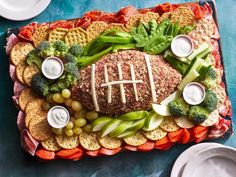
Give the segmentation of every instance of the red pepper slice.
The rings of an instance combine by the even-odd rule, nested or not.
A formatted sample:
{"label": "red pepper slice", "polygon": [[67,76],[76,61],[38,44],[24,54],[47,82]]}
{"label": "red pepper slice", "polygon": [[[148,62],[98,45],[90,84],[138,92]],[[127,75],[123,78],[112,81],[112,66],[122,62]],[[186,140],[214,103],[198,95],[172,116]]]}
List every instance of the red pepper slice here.
{"label": "red pepper slice", "polygon": [[83,150],[79,147],[75,147],[77,148],[69,149],[63,149],[57,152],[56,155],[56,156],[61,157],[67,157],[79,152],[83,152]]}
{"label": "red pepper slice", "polygon": [[172,132],[168,133],[168,136],[171,142],[173,143],[179,141],[181,138],[183,133],[183,129],[179,129],[179,130]]}
{"label": "red pepper slice", "polygon": [[36,151],[36,155],[40,158],[46,160],[51,160],[55,158],[55,152],[49,151],[45,149],[40,149]]}
{"label": "red pepper slice", "polygon": [[183,132],[182,137],[180,141],[180,143],[184,144],[188,143],[188,142],[190,139],[190,135],[189,131],[185,128],[184,130],[183,128]]}

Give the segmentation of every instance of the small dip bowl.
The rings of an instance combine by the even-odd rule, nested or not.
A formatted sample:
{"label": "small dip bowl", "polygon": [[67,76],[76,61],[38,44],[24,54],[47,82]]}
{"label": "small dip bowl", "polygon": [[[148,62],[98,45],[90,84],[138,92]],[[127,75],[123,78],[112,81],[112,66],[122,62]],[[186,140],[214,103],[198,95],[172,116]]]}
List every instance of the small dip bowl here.
{"label": "small dip bowl", "polygon": [[199,104],[204,100],[205,96],[205,88],[200,84],[196,82],[192,82],[192,83],[187,84],[184,89],[183,92],[183,97],[186,102],[191,105],[197,105]]}
{"label": "small dip bowl", "polygon": [[47,115],[47,120],[50,126],[54,128],[62,128],[66,126],[68,124],[70,117],[68,110],[65,107],[61,106],[56,106],[52,107],[49,111]]}
{"label": "small dip bowl", "polygon": [[63,74],[64,68],[63,62],[59,58],[55,57],[49,57],[45,59],[42,64],[42,72],[45,77],[49,79],[52,79],[53,80],[58,78]]}
{"label": "small dip bowl", "polygon": [[171,49],[174,55],[178,57],[182,57],[181,58],[189,56],[193,51],[194,47],[194,45],[191,38],[186,35],[180,35],[176,36],[172,41],[171,44]]}

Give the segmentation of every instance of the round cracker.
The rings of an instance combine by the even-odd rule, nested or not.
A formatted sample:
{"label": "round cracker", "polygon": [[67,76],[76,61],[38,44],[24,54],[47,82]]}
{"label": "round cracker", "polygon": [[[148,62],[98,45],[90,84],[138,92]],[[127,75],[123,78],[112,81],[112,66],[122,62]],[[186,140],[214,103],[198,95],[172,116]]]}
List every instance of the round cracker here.
{"label": "round cracker", "polygon": [[16,74],[17,78],[21,83],[25,84],[23,77],[23,73],[27,65],[25,62],[23,62],[19,63],[16,67]]}
{"label": "round cracker", "polygon": [[139,146],[145,143],[146,143],[147,139],[141,132],[137,132],[137,133],[133,135],[130,137],[124,139],[125,143],[132,146]]}
{"label": "round cracker", "polygon": [[48,123],[47,118],[47,114],[45,111],[44,113],[38,114],[38,113],[33,115],[35,116],[30,120],[29,127],[29,131],[33,138],[34,138],[39,141],[45,141],[52,137],[53,135],[52,129],[50,125]]}
{"label": "round cracker", "polygon": [[174,120],[177,125],[182,128],[187,128],[187,129],[191,128],[195,126],[194,122],[189,119],[188,117],[184,116],[180,117],[175,117]]}
{"label": "round cracker", "polygon": [[27,42],[20,42],[15,45],[14,46],[11,50],[10,56],[11,58],[12,63],[16,66],[20,63],[25,61],[27,55],[30,51],[34,49],[33,45],[31,43]]}
{"label": "round cracker", "polygon": [[41,144],[46,150],[53,151],[57,151],[61,149],[61,148],[57,143],[54,137],[51,137],[51,138],[45,141],[42,141]]}
{"label": "round cracker", "polygon": [[31,82],[32,78],[35,74],[39,72],[39,71],[36,65],[32,64],[33,65],[28,65],[25,69],[23,73],[23,78],[25,83],[29,86],[31,86]]}
{"label": "round cracker", "polygon": [[142,16],[141,14],[138,14],[130,16],[129,20],[126,22],[125,26],[128,31],[130,31],[133,27],[137,27],[139,23]]}
{"label": "round cracker", "polygon": [[85,46],[87,45],[88,41],[88,36],[86,31],[79,27],[78,28],[74,28],[69,30],[67,34],[65,36],[65,40],[66,44],[70,46],[74,44],[78,44],[84,47]]}
{"label": "round cracker", "polygon": [[123,24],[119,23],[111,23],[107,26],[106,31],[113,29],[119,32],[128,32],[128,31]]}
{"label": "round cracker", "polygon": [[65,149],[72,149],[78,146],[79,144],[79,140],[77,135],[69,136],[71,137],[64,135],[60,135],[55,137],[57,144],[61,147]]}
{"label": "round cracker", "polygon": [[213,92],[217,95],[218,102],[217,103],[217,108],[218,108],[222,105],[223,105],[226,99],[226,95],[227,97],[225,89],[223,88],[219,85],[215,86],[217,87],[211,88]]}
{"label": "round cracker", "polygon": [[146,138],[150,140],[157,141],[155,140],[159,140],[163,138],[167,135],[167,132],[161,129],[161,128],[157,128],[151,131],[146,131],[148,132],[144,131],[143,133]]}
{"label": "round cracker", "polygon": [[122,145],[122,141],[121,139],[113,138],[109,137],[111,136],[107,136],[103,137],[100,137],[98,140],[101,146],[102,146],[108,149],[115,149],[121,146]]}
{"label": "round cracker", "polygon": [[172,23],[180,22],[179,23],[179,24],[182,28],[184,26],[193,24],[194,18],[194,14],[190,8],[186,7],[180,7],[178,8],[171,13],[170,19]]}
{"label": "round cracker", "polygon": [[165,117],[160,126],[160,128],[161,128],[166,131],[168,132],[172,132],[178,130],[180,127],[175,123],[174,118],[170,117]]}
{"label": "round cracker", "polygon": [[93,22],[88,26],[86,30],[87,32],[88,37],[88,41],[90,41],[94,39],[107,28],[108,25],[104,22],[102,21],[95,21]]}
{"label": "round cracker", "polygon": [[157,22],[160,23],[164,20],[166,19],[170,19],[171,13],[173,12],[166,12],[164,13],[159,17]]}
{"label": "round cracker", "polygon": [[211,126],[217,123],[220,117],[219,112],[217,109],[215,110],[209,114],[207,119],[202,123],[200,125],[207,127]]}
{"label": "round cracker", "polygon": [[79,135],[79,139],[81,146],[87,150],[96,150],[100,149],[101,146],[100,145],[98,139],[98,134],[96,133],[89,133],[83,132]]}
{"label": "round cracker", "polygon": [[49,33],[49,29],[48,31],[49,27],[46,25],[44,26],[43,26],[36,28],[35,32],[33,34],[32,40],[35,47],[36,47],[43,41],[49,40],[48,39]]}
{"label": "round cracker", "polygon": [[56,41],[60,40],[64,41],[65,39],[65,35],[67,34],[68,30],[69,29],[60,28],[56,28],[52,30],[49,32],[49,34],[48,41],[52,43],[54,43]]}
{"label": "round cracker", "polygon": [[22,110],[24,111],[27,104],[31,101],[37,98],[37,96],[33,91],[33,90],[29,88],[24,90],[23,90],[20,95],[19,98],[19,105],[21,109]]}
{"label": "round cracker", "polygon": [[146,12],[148,13],[143,14],[140,20],[140,22],[144,23],[148,23],[149,21],[153,19],[157,21],[160,16],[158,13],[150,12]]}

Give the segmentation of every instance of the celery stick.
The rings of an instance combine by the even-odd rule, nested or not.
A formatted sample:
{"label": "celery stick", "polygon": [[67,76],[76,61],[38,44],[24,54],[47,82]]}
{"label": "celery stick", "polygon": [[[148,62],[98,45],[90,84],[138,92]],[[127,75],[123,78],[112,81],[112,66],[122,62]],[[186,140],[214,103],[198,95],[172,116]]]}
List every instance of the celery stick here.
{"label": "celery stick", "polygon": [[197,57],[201,58],[205,58],[211,51],[212,53],[212,47],[209,47],[209,48],[197,56]]}
{"label": "celery stick", "polygon": [[204,60],[200,58],[195,58],[190,64],[187,70],[184,74],[185,77],[191,70],[195,70],[198,71],[201,67],[201,66],[205,64]]}
{"label": "celery stick", "polygon": [[192,54],[187,57],[187,59],[191,61],[195,58],[200,54],[202,53],[209,48],[209,45],[207,43],[203,43],[198,49],[194,50]]}
{"label": "celery stick", "polygon": [[183,79],[179,85],[178,88],[181,92],[182,91],[186,85],[190,83],[196,79],[199,75],[199,73],[194,69],[192,69]]}

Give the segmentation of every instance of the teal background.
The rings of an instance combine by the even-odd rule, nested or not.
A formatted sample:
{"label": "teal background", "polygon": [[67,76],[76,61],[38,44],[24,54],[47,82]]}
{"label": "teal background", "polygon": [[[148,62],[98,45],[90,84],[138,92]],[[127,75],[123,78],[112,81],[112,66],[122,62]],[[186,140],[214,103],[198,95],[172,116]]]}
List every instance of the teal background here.
{"label": "teal background", "polygon": [[[155,151],[146,153],[132,152],[124,152],[111,157],[101,157],[93,159],[89,158],[85,158],[77,162],[67,161],[57,161],[43,162],[36,160],[25,153],[21,147],[20,142],[19,133],[17,129],[16,122],[17,111],[12,102],[11,98],[13,86],[8,73],[8,59],[5,53],[4,47],[5,43],[6,32],[8,28],[13,27],[13,28],[25,25],[30,22],[35,21],[42,22],[73,18],[81,16],[85,12],[94,9],[100,9],[106,11],[117,11],[121,6],[133,5],[139,8],[144,7],[150,7],[166,1],[166,0],[89,0],[53,0],[48,8],[40,15],[33,19],[21,22],[16,22],[7,20],[0,17],[0,176],[5,177],[24,177],[28,176],[37,177],[41,176],[46,177],[50,176],[65,177],[70,177],[79,176],[77,177],[98,176],[104,177],[115,176],[129,177],[138,176],[140,177],[145,176],[151,177],[155,176],[164,177],[168,177],[175,159],[179,156],[179,154],[191,145],[178,145],[166,152]],[[236,10],[236,0],[221,1],[217,1],[220,30],[223,47],[223,51],[227,83],[230,97],[233,107],[236,105],[236,94],[235,96],[236,76],[235,72],[236,66],[235,61],[236,41],[235,43],[236,35],[235,30],[236,26],[234,14]],[[236,140],[234,135],[229,138],[222,139],[216,141],[231,146],[236,147]],[[189,2],[187,0],[169,0],[174,3]],[[236,112],[236,106],[233,110],[234,116]]]}

